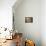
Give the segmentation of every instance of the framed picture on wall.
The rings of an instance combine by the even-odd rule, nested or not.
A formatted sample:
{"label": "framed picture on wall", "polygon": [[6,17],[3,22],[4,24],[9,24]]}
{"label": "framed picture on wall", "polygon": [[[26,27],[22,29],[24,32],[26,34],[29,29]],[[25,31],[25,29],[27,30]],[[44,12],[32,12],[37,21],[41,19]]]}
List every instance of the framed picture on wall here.
{"label": "framed picture on wall", "polygon": [[33,23],[33,17],[25,17],[25,23]]}

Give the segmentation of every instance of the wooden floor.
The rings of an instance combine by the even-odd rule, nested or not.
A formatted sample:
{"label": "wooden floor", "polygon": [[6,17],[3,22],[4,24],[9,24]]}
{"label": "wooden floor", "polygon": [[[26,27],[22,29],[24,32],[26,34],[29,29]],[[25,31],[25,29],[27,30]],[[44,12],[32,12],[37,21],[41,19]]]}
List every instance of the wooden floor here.
{"label": "wooden floor", "polygon": [[2,43],[0,46],[16,46],[15,43],[15,39],[11,40],[6,40],[6,42]]}

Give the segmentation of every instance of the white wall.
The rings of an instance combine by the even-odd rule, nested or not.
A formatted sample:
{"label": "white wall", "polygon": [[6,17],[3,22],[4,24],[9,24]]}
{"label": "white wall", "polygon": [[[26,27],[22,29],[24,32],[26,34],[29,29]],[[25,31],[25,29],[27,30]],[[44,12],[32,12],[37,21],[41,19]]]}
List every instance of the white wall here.
{"label": "white wall", "polygon": [[41,19],[41,36],[42,40],[41,38],[42,42],[42,46],[46,46],[46,0],[42,0],[41,3],[41,16],[42,14]]}
{"label": "white wall", "polygon": [[13,4],[17,1],[15,0],[0,0],[0,27],[6,27],[10,29],[12,28],[12,8]]}
{"label": "white wall", "polygon": [[[16,21],[16,28],[21,32],[24,32],[24,34],[26,36],[26,34],[25,33],[27,33],[31,35],[31,38],[33,38],[33,36],[35,37],[36,35],[35,32],[40,32],[40,29],[38,29],[38,27],[39,25],[36,24],[36,21],[37,21],[37,24],[39,21],[37,21],[37,20],[39,20],[40,16],[38,14],[36,14],[35,13],[33,14],[33,13],[28,12],[29,10],[32,12],[34,11],[37,13],[36,11],[38,11],[39,8],[37,8],[37,10],[35,11],[35,10],[33,10],[31,11],[31,9],[30,8],[28,9],[28,6],[30,3],[28,5],[26,4],[25,3],[23,4],[25,6],[23,9],[25,8],[25,10],[22,10],[23,12],[21,12],[21,9],[19,7],[21,14],[19,13],[18,15],[16,14],[17,16],[16,17],[17,20],[19,18],[19,23],[17,23],[18,20]],[[12,28],[12,7],[16,0],[0,0],[0,26],[7,27],[9,28],[9,27]],[[42,30],[41,30],[41,35],[42,37],[41,37],[42,39],[41,39],[42,40],[42,46],[46,46],[46,36],[45,36],[46,35],[46,0],[41,0],[42,2],[41,3],[42,4],[42,8],[41,9],[42,9],[42,16],[41,16],[41,27],[43,27],[41,28]],[[36,21],[34,21],[34,23],[31,24],[26,24],[24,23],[24,19],[23,19],[25,16],[28,16],[28,15],[30,16],[31,15],[32,16],[33,15],[34,20],[36,20]],[[29,0],[32,1],[32,5],[34,5],[34,7],[35,7],[35,4],[34,3],[35,3],[35,1],[34,0]],[[36,4],[36,7],[37,7],[37,5],[39,5],[40,6],[40,4],[38,4],[40,2],[37,0],[36,2],[38,3]],[[35,27],[35,30],[39,30],[39,31],[32,31],[32,30],[34,30]],[[26,15],[25,12],[28,12]],[[36,38],[33,39],[38,40]],[[30,6],[29,7],[31,7],[31,8],[34,9],[32,8],[33,6],[32,7]],[[28,11],[25,11],[27,9]],[[38,15],[38,16],[35,16],[35,15]],[[24,13],[23,15],[22,13]],[[38,19],[36,20],[36,18]],[[34,25],[34,27],[32,25]],[[37,26],[35,26],[35,25],[37,25]],[[29,27],[31,27],[31,29]],[[32,36],[31,34],[33,34]],[[22,15],[22,16],[19,15]],[[22,17],[22,16],[24,16]],[[20,18],[21,17],[21,19]],[[21,22],[21,21],[23,21]],[[37,29],[36,28],[37,27]],[[30,31],[31,30],[31,32]],[[40,38],[40,36],[39,37]],[[38,2],[37,2],[38,1]],[[34,2],[34,3],[33,3]],[[25,6],[26,5],[26,6]],[[22,6],[21,6],[22,7]],[[25,7],[26,7],[26,8]],[[34,8],[35,9],[35,8]],[[39,13],[40,14],[40,13]],[[22,19],[22,20],[21,20]],[[24,25],[23,25],[24,24]],[[35,25],[34,25],[35,24]],[[20,26],[21,25],[21,26]],[[40,27],[39,27],[40,28]],[[33,29],[32,28],[33,28]],[[27,31],[28,30],[28,31]],[[33,33],[34,32],[34,33]],[[34,35],[35,34],[35,35]],[[38,37],[37,38],[38,38]]]}
{"label": "white wall", "polygon": [[[41,46],[41,20],[40,22],[41,16],[41,0],[23,0],[23,2],[19,5],[18,5],[17,9],[16,7],[14,8],[15,12],[14,11],[15,21],[15,26],[18,31],[18,32],[22,32],[23,33],[25,38],[28,37],[26,38],[31,39],[35,41],[36,45],[37,46]],[[33,17],[33,23],[25,23],[25,17]],[[15,4],[14,6],[16,6]]]}

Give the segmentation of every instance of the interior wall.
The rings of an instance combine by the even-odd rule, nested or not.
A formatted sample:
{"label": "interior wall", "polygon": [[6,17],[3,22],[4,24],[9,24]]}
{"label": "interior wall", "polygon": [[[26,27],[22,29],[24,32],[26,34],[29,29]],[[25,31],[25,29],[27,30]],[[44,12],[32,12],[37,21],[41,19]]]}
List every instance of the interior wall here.
{"label": "interior wall", "polygon": [[[36,29],[36,27],[38,28],[39,25],[36,24],[36,22],[39,22],[40,20],[39,20],[40,16],[39,16],[40,13],[38,11],[39,8],[36,8],[37,7],[39,6],[40,7],[39,1],[38,0],[30,0],[31,2],[29,3],[29,0],[28,3],[26,2],[27,4],[23,3],[24,6],[21,5],[22,8],[20,8],[20,11],[21,11],[21,9],[24,9],[24,10],[22,10],[23,12],[20,13],[17,15],[17,13],[15,12],[15,14],[16,16],[15,16],[15,20],[17,20],[15,21],[15,24],[18,31],[23,32],[24,35],[24,37],[27,36],[28,39],[28,36],[29,36],[30,39],[32,39],[33,38],[35,41],[38,41],[38,38],[37,38],[38,36],[36,37],[36,35],[35,35],[36,33],[35,32],[40,32],[40,29],[39,29],[39,31],[35,31],[35,30],[38,30],[38,29]],[[10,29],[12,28],[12,6],[13,6],[13,4],[16,2],[16,0],[0,0],[0,26],[7,27]],[[46,36],[45,35],[46,35],[46,0],[41,0],[42,1],[42,16],[41,16],[41,22],[42,24],[41,24],[42,26],[41,26],[42,28],[41,28],[42,30],[41,30],[41,35],[42,37],[41,37],[42,39],[41,40],[42,40],[42,46],[46,46]],[[34,19],[32,24],[31,23],[27,24],[25,23],[25,16],[33,16],[33,19]],[[33,15],[39,15],[37,17]],[[36,11],[34,10],[33,9],[35,9],[35,8],[37,9]],[[28,9],[28,5],[30,8]],[[19,11],[15,9],[15,11]],[[35,11],[36,13],[33,12],[33,11]],[[30,9],[32,7],[32,10]],[[36,13],[39,13],[39,14],[36,14]],[[40,36],[39,36],[39,39],[40,39]],[[21,14],[24,13],[23,15]],[[34,3],[36,3],[36,5]],[[28,10],[26,10],[27,8]],[[30,13],[30,11],[32,12]],[[38,19],[39,21],[37,21]],[[35,26],[35,25],[37,25],[37,26]],[[28,33],[28,35],[26,33]],[[32,4],[31,4],[32,1]],[[35,2],[33,3],[33,2]],[[31,6],[30,5],[31,4]],[[27,12],[25,13],[25,12]],[[35,13],[33,14],[33,13]],[[22,18],[20,19],[20,18]],[[36,19],[36,18],[38,18]],[[21,19],[23,19],[21,20]],[[34,21],[34,20],[36,20]],[[32,28],[34,28],[32,29]],[[29,30],[27,31],[27,30]],[[29,36],[29,35],[31,35]],[[32,36],[30,37],[30,36]],[[25,1],[24,1],[25,2]],[[33,5],[33,6],[32,5]],[[37,6],[38,5],[38,6]],[[35,6],[36,6],[36,7]],[[26,11],[25,10],[26,10]],[[30,11],[29,11],[30,10]],[[36,12],[37,11],[37,12]],[[22,16],[21,15],[22,15]],[[45,15],[45,16],[44,16]],[[35,25],[34,25],[35,24]],[[33,26],[32,25],[33,25]],[[40,28],[40,27],[39,27]],[[31,28],[31,29],[30,28]],[[35,29],[35,30],[34,30]],[[29,32],[28,31],[29,31]],[[34,32],[34,33],[33,32]],[[38,42],[37,43],[38,43]]]}
{"label": "interior wall", "polygon": [[0,0],[0,27],[7,27],[8,29],[12,29],[12,8],[13,4],[17,1],[15,0]]}
{"label": "interior wall", "polygon": [[[36,46],[41,46],[41,23],[40,18],[41,20],[40,16],[41,18],[41,0],[23,0],[22,4],[21,2],[19,6],[18,4],[18,7],[15,9],[13,10],[15,10],[14,13],[15,24],[15,28],[19,31],[17,32],[22,32],[24,36],[24,38],[31,39],[35,41]],[[33,17],[33,23],[25,23],[25,17]]]}
{"label": "interior wall", "polygon": [[41,0],[41,16],[42,14],[41,19],[41,36],[42,46],[46,46],[46,0]]}

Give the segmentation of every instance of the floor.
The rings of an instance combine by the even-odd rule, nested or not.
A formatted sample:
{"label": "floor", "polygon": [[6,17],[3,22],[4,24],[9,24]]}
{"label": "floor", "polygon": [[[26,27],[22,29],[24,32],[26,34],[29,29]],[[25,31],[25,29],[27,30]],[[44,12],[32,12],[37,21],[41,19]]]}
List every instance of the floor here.
{"label": "floor", "polygon": [[15,41],[15,39],[11,40],[6,40],[6,42],[2,43],[0,46],[16,46]]}

